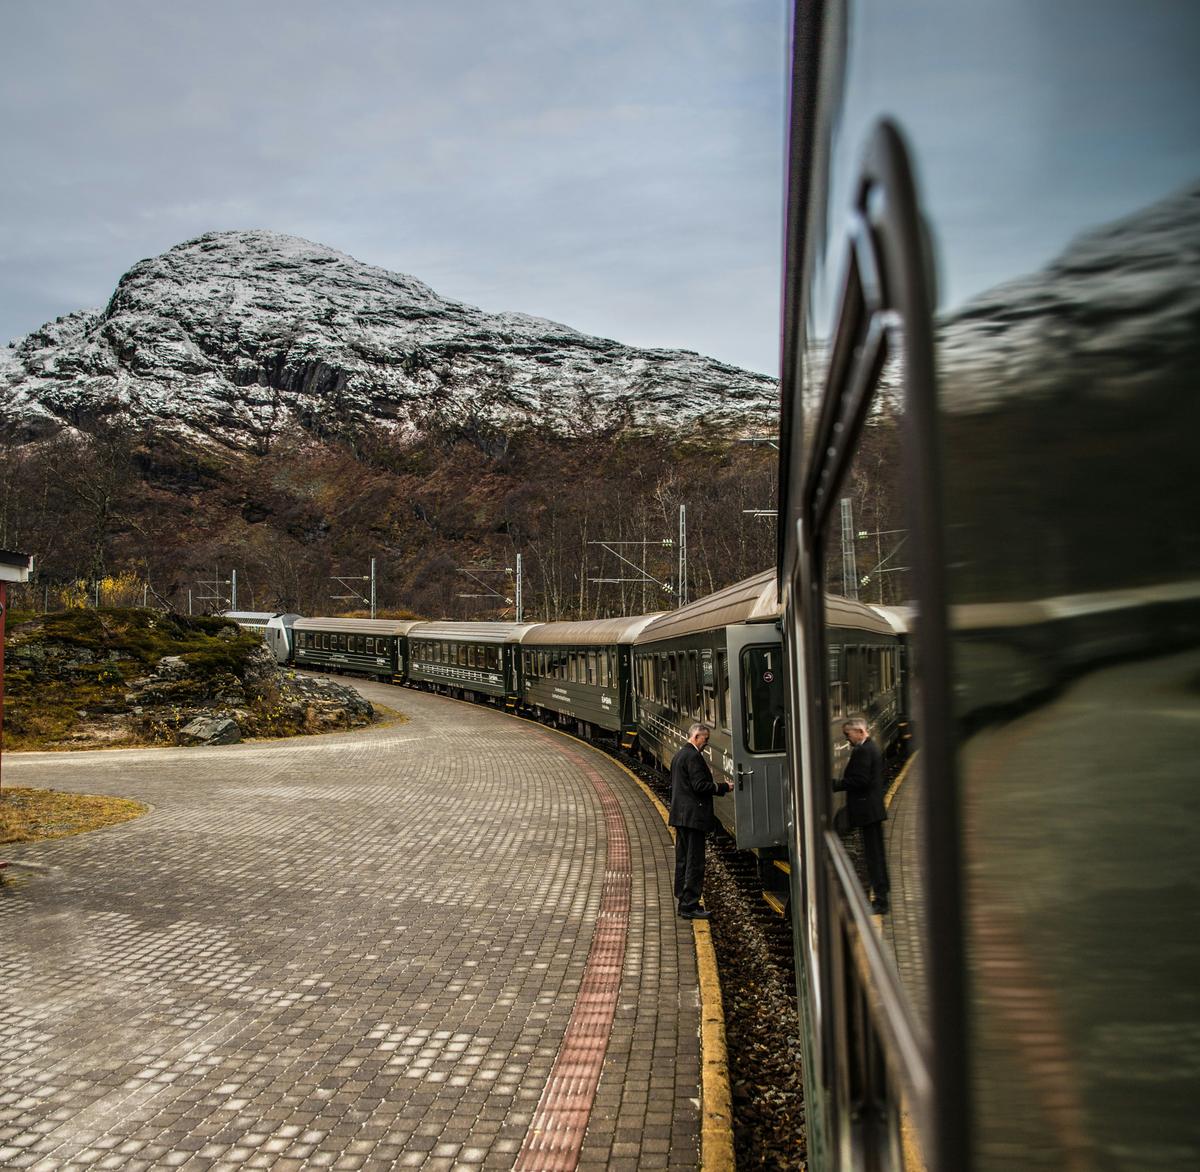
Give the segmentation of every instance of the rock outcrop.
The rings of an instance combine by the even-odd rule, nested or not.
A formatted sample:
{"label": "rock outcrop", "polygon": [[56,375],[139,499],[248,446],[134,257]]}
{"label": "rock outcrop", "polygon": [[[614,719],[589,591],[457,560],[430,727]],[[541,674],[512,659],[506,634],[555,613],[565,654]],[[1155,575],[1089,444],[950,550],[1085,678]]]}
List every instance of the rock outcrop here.
{"label": "rock outcrop", "polygon": [[361,727],[375,720],[374,708],[353,687],[322,677],[302,677],[280,667],[263,642],[223,620],[166,615],[145,610],[79,611],[40,616],[17,624],[7,645],[9,706],[6,714],[10,748],[86,748],[101,745],[166,744],[231,744],[248,737],[283,736]]}

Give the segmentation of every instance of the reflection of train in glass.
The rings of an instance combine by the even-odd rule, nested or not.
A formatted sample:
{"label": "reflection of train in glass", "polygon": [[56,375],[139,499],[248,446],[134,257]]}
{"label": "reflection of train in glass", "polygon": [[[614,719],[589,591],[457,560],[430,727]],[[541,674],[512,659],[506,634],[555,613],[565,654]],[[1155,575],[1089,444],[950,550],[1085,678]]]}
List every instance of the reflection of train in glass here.
{"label": "reflection of train in glass", "polygon": [[[775,573],[768,571],[670,613],[591,621],[538,623],[399,621],[232,612],[225,616],[263,635],[279,661],[310,669],[363,675],[394,683],[418,686],[547,718],[589,737],[605,737],[665,768],[683,742],[692,721],[706,721],[714,731],[706,752],[715,776],[733,782],[734,792],[716,802],[717,814],[740,848],[757,851],[765,896],[782,912],[788,896],[787,837],[789,819],[782,642]],[[829,638],[845,666],[844,701],[869,717],[880,739],[889,744],[898,737],[903,691],[900,630],[894,618],[871,605],[828,599]]]}
{"label": "reflection of train in glass", "polygon": [[[1192,928],[1200,889],[1193,845],[1200,582],[1193,467],[1200,406],[1193,382],[1200,349],[1200,75],[1186,46],[1200,44],[1200,8],[1071,0],[1040,6],[833,0],[796,5],[785,287],[780,542],[786,660],[791,678],[792,887],[806,1071],[809,1166],[816,1170],[1171,1169],[1200,1166],[1200,1118],[1193,1107],[1200,939]],[[892,882],[890,914],[874,917],[848,842],[835,831],[835,794],[846,674],[827,634],[829,589],[905,608],[912,741],[884,823]]]}

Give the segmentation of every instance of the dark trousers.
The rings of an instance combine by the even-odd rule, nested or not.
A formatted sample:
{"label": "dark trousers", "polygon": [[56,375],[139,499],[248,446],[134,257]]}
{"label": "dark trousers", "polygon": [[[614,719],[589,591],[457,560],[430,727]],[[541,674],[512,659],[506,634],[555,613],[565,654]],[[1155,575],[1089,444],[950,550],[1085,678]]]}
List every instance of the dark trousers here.
{"label": "dark trousers", "polygon": [[676,827],[675,852],[675,873],[674,892],[680,911],[691,911],[699,908],[703,889],[705,861],[705,831],[686,827]]}
{"label": "dark trousers", "polygon": [[868,875],[871,884],[873,897],[877,900],[887,901],[890,888],[885,853],[882,821],[863,825],[860,829]]}

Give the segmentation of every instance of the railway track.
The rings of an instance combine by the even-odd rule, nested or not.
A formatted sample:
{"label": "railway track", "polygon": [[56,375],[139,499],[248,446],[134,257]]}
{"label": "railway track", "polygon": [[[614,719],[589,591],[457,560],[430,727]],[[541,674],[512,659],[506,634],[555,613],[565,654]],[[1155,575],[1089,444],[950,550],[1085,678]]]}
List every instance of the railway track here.
{"label": "railway track", "polygon": [[[801,1048],[795,989],[790,923],[771,910],[763,899],[755,858],[734,848],[732,839],[722,830],[708,837],[706,863],[705,903],[714,914],[710,924],[722,987],[733,1109],[735,1151],[738,1168],[801,1170],[806,1167],[806,1141]],[[616,757],[667,804],[670,788],[662,776],[626,753],[615,753]]]}

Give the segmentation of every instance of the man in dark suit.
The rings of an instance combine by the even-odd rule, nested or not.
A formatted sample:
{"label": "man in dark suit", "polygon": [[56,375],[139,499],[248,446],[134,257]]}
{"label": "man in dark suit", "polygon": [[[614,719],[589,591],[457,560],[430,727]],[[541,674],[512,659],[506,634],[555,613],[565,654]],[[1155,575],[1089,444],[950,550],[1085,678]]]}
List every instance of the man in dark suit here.
{"label": "man in dark suit", "polygon": [[732,783],[715,781],[703,753],[712,731],[705,724],[695,723],[690,727],[687,741],[675,755],[671,764],[671,798],[669,824],[676,829],[676,859],[674,889],[679,915],[686,919],[709,919],[711,914],[701,907],[705,861],[705,835],[715,824],[712,796],[733,791]]}
{"label": "man in dark suit", "polygon": [[888,817],[884,801],[885,786],[882,756],[878,747],[870,737],[867,721],[859,716],[844,722],[843,731],[853,748],[841,781],[834,781],[834,789],[847,792],[846,809],[848,826],[859,827],[873,898],[873,910],[879,915],[888,914],[890,887],[884,845],[882,823]]}

